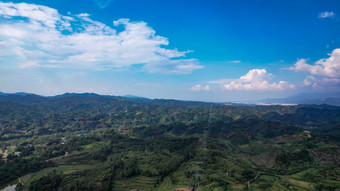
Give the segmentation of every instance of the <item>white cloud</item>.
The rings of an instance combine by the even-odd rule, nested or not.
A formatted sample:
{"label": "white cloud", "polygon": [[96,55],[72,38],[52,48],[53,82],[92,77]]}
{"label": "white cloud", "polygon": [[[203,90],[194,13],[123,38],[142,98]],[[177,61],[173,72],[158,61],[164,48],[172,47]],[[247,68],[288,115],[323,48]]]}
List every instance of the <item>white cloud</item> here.
{"label": "white cloud", "polygon": [[304,80],[304,84],[303,85],[307,87],[311,87],[315,89],[327,89],[331,90],[333,89],[338,90],[338,88],[340,84],[340,79],[334,78],[320,78],[310,75],[311,76],[307,76]]}
{"label": "white cloud", "polygon": [[[0,17],[2,21],[0,24],[0,49],[5,51],[0,51],[0,62],[5,63],[10,57],[20,68],[35,67],[64,68],[102,70],[128,68],[138,64],[143,66],[143,70],[149,72],[180,74],[184,74],[191,73],[193,70],[203,68],[196,59],[185,59],[186,54],[190,52],[164,48],[170,43],[167,38],[155,34],[156,32],[143,21],[133,22],[128,19],[121,19],[113,22],[114,26],[110,27],[100,22],[92,20],[89,14],[83,13],[76,15],[69,14],[66,16],[59,14],[57,10],[45,6],[23,3],[0,3]],[[125,30],[118,32],[114,27],[123,26]]]}
{"label": "white cloud", "polygon": [[308,60],[306,59],[301,59],[299,60],[291,67],[288,69],[290,70],[298,72],[307,72],[309,75],[305,78],[304,82],[304,86],[310,86],[314,88],[320,88],[335,87],[340,85],[340,49],[338,48],[339,49],[334,49],[330,55],[329,53],[329,58],[320,59],[313,64],[307,64]]}
{"label": "white cloud", "polygon": [[307,76],[304,80],[304,86],[312,86],[317,85],[315,83],[317,79],[313,76],[311,75],[309,76]]}
{"label": "white cloud", "polygon": [[319,18],[334,18],[335,17],[335,13],[331,11],[327,11],[323,12],[319,13],[318,19]]}
{"label": "white cloud", "polygon": [[230,63],[241,63],[241,60],[232,60],[234,61],[230,61]]}
{"label": "white cloud", "polygon": [[190,88],[190,90],[195,91],[210,91],[210,89],[209,85],[203,86],[200,84],[198,84]]}
{"label": "white cloud", "polygon": [[34,61],[28,61],[28,62],[20,64],[19,67],[19,68],[23,69],[33,67],[48,68],[60,68],[60,66],[59,65],[47,64],[42,65]]}
{"label": "white cloud", "polygon": [[[91,15],[87,13],[79,13],[81,14],[77,14],[76,16],[81,17],[89,17]],[[72,18],[72,17],[71,16],[71,18]]]}
{"label": "white cloud", "polygon": [[215,81],[211,81],[208,83],[217,83],[222,85],[223,89],[228,90],[278,90],[293,89],[296,87],[295,86],[285,81],[281,81],[277,83],[270,83],[270,82],[274,77],[275,76],[269,73],[264,69],[251,69],[246,75],[242,76],[238,79],[223,79]]}
{"label": "white cloud", "polygon": [[190,73],[194,70],[203,68],[203,66],[199,65],[197,60],[195,59],[180,59],[176,60],[165,60],[161,62],[156,62],[144,65],[144,69],[147,71],[151,73],[159,73],[178,74],[186,74]]}
{"label": "white cloud", "polygon": [[330,58],[321,59],[316,62],[312,65],[306,63],[309,61],[305,59],[301,59],[296,62],[293,67],[288,68],[294,71],[302,71],[309,72],[310,74],[334,78],[339,78],[340,76],[340,48],[336,49],[335,48],[331,54],[329,54]]}

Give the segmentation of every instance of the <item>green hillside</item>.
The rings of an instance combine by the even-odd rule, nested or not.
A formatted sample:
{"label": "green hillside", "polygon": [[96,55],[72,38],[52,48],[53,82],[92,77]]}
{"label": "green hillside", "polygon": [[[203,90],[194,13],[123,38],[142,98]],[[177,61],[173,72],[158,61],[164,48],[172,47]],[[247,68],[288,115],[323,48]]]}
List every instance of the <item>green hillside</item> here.
{"label": "green hillside", "polygon": [[184,188],[194,190],[340,190],[340,108],[326,105],[268,106],[228,106],[211,103],[164,100],[132,99],[93,95],[66,95],[59,97],[26,97],[2,98],[0,105],[0,146],[2,158],[0,162],[0,184],[3,188],[11,184],[18,184],[17,190],[157,190],[164,191]]}

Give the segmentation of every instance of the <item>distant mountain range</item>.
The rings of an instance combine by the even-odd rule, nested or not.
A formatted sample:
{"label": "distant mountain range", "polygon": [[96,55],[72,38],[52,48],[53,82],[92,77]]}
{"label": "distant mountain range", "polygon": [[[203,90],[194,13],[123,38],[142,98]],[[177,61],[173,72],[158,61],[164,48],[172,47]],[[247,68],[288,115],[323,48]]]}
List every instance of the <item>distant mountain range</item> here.
{"label": "distant mountain range", "polygon": [[[43,96],[30,93],[21,92],[13,93],[8,93],[0,92],[0,101],[9,101],[17,103],[26,104],[30,104],[39,103],[46,100],[51,99],[70,97],[94,97],[121,98],[133,100],[140,102],[147,102],[159,104],[181,105],[185,103],[195,104],[211,104],[206,102],[190,101],[184,101],[168,99],[151,99],[143,97],[132,95],[119,96],[109,95],[101,95],[93,93],[65,93],[60,95],[52,96]],[[259,100],[245,102],[235,103],[230,102],[216,103],[217,104],[221,104],[234,106],[245,105],[271,104],[276,104],[280,105],[289,104],[300,104],[317,105],[328,104],[326,105],[340,106],[340,92],[335,92],[331,93],[303,93],[288,97],[284,98],[270,98]]]}
{"label": "distant mountain range", "polygon": [[94,101],[99,100],[108,100],[125,101],[139,103],[148,103],[157,105],[178,106],[194,106],[192,107],[201,106],[208,106],[211,104],[220,104],[218,103],[207,102],[191,101],[183,101],[171,99],[152,99],[131,95],[122,96],[106,95],[101,95],[93,93],[65,93],[60,95],[52,96],[45,96],[28,93],[22,93],[24,92],[16,93],[6,93],[0,92],[0,101],[7,101],[15,103],[24,104],[39,104],[48,105],[56,101],[66,100],[76,100],[77,97],[83,100],[90,100]]}
{"label": "distant mountain range", "polygon": [[314,104],[318,105],[325,104],[329,105],[340,106],[340,92],[334,92],[330,93],[305,93],[297,94],[297,95],[284,98],[272,98],[264,99],[250,102],[248,103],[255,104],[263,103],[266,104]]}
{"label": "distant mountain range", "polygon": [[0,92],[0,95],[22,95],[20,96],[27,95],[34,95],[34,94],[22,92],[12,93],[6,93]]}
{"label": "distant mountain range", "polygon": [[87,93],[89,92],[81,93],[67,93],[69,92],[60,95],[50,96],[43,96],[31,93],[20,92],[14,93],[8,93],[0,92],[0,96],[9,96],[7,95],[14,96],[31,96],[48,97],[68,97],[72,96],[89,97],[121,97],[131,99],[140,99],[151,100],[151,99],[143,97],[141,97],[133,95],[115,96],[113,95],[102,95],[94,93]]}

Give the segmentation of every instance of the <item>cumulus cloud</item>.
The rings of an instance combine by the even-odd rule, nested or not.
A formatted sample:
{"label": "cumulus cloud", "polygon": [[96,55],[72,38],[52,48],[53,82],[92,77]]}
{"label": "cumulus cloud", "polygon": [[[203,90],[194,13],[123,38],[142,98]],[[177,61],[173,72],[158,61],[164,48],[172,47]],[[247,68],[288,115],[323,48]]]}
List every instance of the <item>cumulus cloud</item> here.
{"label": "cumulus cloud", "polygon": [[307,72],[309,75],[305,78],[304,82],[304,86],[310,86],[314,88],[318,88],[323,87],[323,88],[340,85],[340,49],[338,48],[339,49],[334,49],[330,55],[329,53],[329,58],[320,59],[313,64],[307,64],[308,60],[306,59],[300,59],[291,67],[288,69],[290,70],[298,72]]}
{"label": "cumulus cloud", "polygon": [[[142,65],[142,70],[147,72],[160,73],[185,74],[191,73],[193,70],[203,68],[196,59],[185,59],[186,54],[190,52],[164,48],[170,43],[167,38],[156,35],[156,32],[143,21],[134,22],[127,19],[121,19],[114,21],[112,27],[100,22],[91,19],[89,14],[83,13],[76,15],[69,14],[65,16],[58,13],[57,10],[45,6],[23,3],[0,3],[0,16],[1,20],[0,27],[0,61],[3,63],[7,62],[10,57],[12,63],[16,63],[20,68],[35,67],[64,68],[99,70],[119,69],[133,67],[136,65]],[[123,31],[117,32],[116,27],[123,27]]]}
{"label": "cumulus cloud", "polygon": [[190,90],[195,91],[210,91],[210,89],[209,85],[203,86],[200,84],[198,84],[190,88]]}
{"label": "cumulus cloud", "polygon": [[288,68],[294,71],[302,71],[309,72],[310,74],[328,77],[335,78],[339,78],[340,76],[340,48],[337,49],[333,50],[331,54],[328,55],[331,57],[327,58],[321,59],[315,62],[313,65],[307,64],[308,59],[301,59],[296,62],[293,67]]}
{"label": "cumulus cloud", "polygon": [[323,12],[319,13],[318,19],[319,18],[334,18],[335,17],[335,13],[331,11],[327,11]]}
{"label": "cumulus cloud", "polygon": [[317,80],[314,76],[310,75],[311,76],[307,76],[304,80],[304,86],[314,86],[318,84],[315,83]]}
{"label": "cumulus cloud", "polygon": [[274,75],[270,73],[269,73],[264,69],[251,69],[246,75],[242,76],[238,79],[223,79],[215,81],[210,81],[210,83],[214,83],[221,84],[224,90],[278,90],[293,89],[296,87],[295,86],[285,81],[279,81],[278,83],[274,82],[275,83],[270,83],[274,77]]}
{"label": "cumulus cloud", "polygon": [[310,75],[304,79],[304,86],[309,87],[311,87],[315,89],[329,89],[331,90],[335,88],[338,89],[338,88],[340,84],[340,79],[334,78],[321,78]]}

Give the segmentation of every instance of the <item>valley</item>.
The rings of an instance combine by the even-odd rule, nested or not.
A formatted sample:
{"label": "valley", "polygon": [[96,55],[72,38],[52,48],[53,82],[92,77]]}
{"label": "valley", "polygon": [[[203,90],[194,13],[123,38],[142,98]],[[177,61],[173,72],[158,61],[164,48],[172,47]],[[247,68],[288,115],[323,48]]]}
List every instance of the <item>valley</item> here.
{"label": "valley", "polygon": [[41,97],[34,95],[7,97],[2,96],[0,104],[0,141],[2,156],[0,164],[0,185],[5,186],[13,182],[17,183],[16,190],[159,190],[215,190],[340,190],[340,107],[325,105],[257,106],[230,106],[213,103],[176,101],[177,100],[142,100],[117,97],[75,95],[58,97]]}

